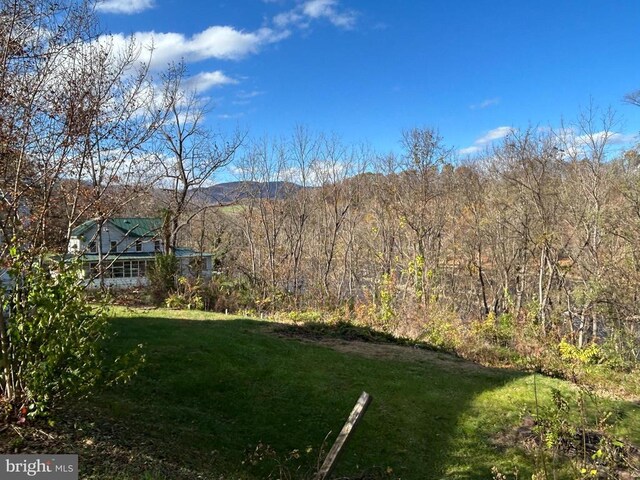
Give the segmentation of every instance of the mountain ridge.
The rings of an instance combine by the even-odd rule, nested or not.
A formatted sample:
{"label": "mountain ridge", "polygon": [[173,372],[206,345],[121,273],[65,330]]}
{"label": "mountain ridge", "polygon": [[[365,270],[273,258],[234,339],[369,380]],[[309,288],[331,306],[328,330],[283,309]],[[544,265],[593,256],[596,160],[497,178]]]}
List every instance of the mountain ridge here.
{"label": "mountain ridge", "polygon": [[198,189],[198,197],[211,203],[231,203],[250,198],[256,198],[281,199],[296,193],[302,189],[307,188],[292,182],[282,181],[256,182],[257,181],[236,181],[232,182],[226,182]]}

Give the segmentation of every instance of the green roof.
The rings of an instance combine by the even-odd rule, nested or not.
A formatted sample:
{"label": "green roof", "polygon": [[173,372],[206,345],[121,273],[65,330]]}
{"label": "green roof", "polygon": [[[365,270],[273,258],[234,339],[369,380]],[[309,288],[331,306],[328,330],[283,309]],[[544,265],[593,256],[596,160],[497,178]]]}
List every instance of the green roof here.
{"label": "green roof", "polygon": [[158,218],[111,218],[107,220],[117,228],[123,231],[123,233],[133,236],[141,237],[154,236],[160,233],[163,224],[162,219]]}
{"label": "green roof", "polygon": [[188,258],[193,257],[212,257],[211,253],[198,252],[192,249],[183,247],[176,247],[174,253],[175,256],[179,258],[184,257]]}
{"label": "green roof", "polygon": [[83,235],[95,225],[96,221],[94,220],[87,220],[73,229],[71,233],[71,236],[75,237],[79,237]]}
{"label": "green roof", "polygon": [[[106,260],[154,260],[159,253],[157,252],[128,252],[126,253],[106,253],[101,257]],[[178,258],[211,257],[213,255],[209,253],[200,253],[188,248],[177,248],[174,255]],[[84,253],[78,257],[74,254],[66,254],[65,259],[80,258],[83,262],[100,261],[100,256],[95,253]]]}
{"label": "green roof", "polygon": [[[118,218],[110,218],[105,221],[120,230],[125,234],[134,237],[149,237],[156,236],[160,231],[162,227],[162,219],[158,218],[120,217]],[[88,231],[96,225],[97,221],[95,218],[84,222],[76,227],[72,231],[72,236],[77,237],[84,235]]]}

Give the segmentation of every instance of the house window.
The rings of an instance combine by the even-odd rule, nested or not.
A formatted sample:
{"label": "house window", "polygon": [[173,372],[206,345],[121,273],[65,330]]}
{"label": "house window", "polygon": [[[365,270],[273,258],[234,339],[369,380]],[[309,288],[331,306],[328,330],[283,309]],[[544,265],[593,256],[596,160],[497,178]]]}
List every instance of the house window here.
{"label": "house window", "polygon": [[162,251],[162,247],[161,242],[160,240],[155,240],[154,243],[154,249],[156,252],[160,252]]}
{"label": "house window", "polygon": [[142,241],[139,239],[138,238],[135,242],[135,251],[138,252],[142,252],[143,250],[142,245]]}
{"label": "house window", "polygon": [[144,261],[131,261],[131,266],[130,271],[131,277],[144,277],[146,272],[146,262]]}
{"label": "house window", "polygon": [[135,278],[144,277],[146,273],[146,261],[128,260],[118,261],[112,263],[105,271],[104,276],[107,278]]}
{"label": "house window", "polygon": [[95,241],[93,241],[89,243],[89,251],[92,253],[96,253],[97,251],[97,246]]}
{"label": "house window", "polygon": [[109,269],[111,273],[111,277],[116,278],[123,278],[125,277],[124,272],[123,262],[119,261],[120,262],[114,262],[111,267]]}
{"label": "house window", "polygon": [[116,253],[117,251],[117,241],[111,241],[110,244],[110,253]]}

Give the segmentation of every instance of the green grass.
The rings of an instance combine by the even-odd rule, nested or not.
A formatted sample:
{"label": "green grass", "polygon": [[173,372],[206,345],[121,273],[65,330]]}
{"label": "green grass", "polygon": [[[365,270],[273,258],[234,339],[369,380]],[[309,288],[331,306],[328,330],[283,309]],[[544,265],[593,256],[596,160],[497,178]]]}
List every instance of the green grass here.
{"label": "green grass", "polygon": [[241,213],[245,210],[246,206],[241,203],[234,203],[236,204],[225,205],[218,207],[217,210],[225,214],[232,215]]}
{"label": "green grass", "polygon": [[[117,333],[110,348],[113,354],[126,351],[142,342],[147,360],[131,383],[101,391],[82,407],[100,432],[109,432],[116,445],[201,472],[208,478],[263,479],[274,467],[274,462],[247,463],[247,453],[261,442],[272,447],[282,459],[295,448],[301,451],[302,472],[311,467],[329,430],[331,443],[363,389],[373,395],[373,402],[339,462],[336,475],[348,476],[375,466],[392,470],[394,479],[488,479],[492,465],[508,471],[518,464],[522,478],[530,478],[531,459],[514,445],[496,445],[496,439],[508,434],[520,425],[523,412],[534,408],[533,376],[519,372],[480,367],[442,353],[408,351],[408,355],[363,355],[293,338],[281,338],[272,333],[268,323],[204,313],[161,310],[147,312],[116,310],[112,323]],[[633,405],[608,401],[606,406],[620,417],[619,432],[638,444],[640,440],[640,413]],[[548,402],[551,387],[569,391],[566,383],[537,376],[538,393],[543,402]],[[125,476],[121,478],[155,478],[152,474]]]}

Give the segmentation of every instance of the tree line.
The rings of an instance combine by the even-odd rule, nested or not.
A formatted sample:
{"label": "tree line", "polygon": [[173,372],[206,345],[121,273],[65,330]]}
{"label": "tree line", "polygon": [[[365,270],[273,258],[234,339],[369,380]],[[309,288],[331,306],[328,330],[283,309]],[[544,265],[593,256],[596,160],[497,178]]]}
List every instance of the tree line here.
{"label": "tree line", "polygon": [[[638,297],[640,284],[640,154],[636,148],[618,151],[615,114],[589,107],[574,123],[554,129],[537,127],[515,130],[473,158],[461,159],[434,128],[416,128],[403,132],[401,153],[381,155],[364,146],[347,145],[338,137],[295,128],[288,138],[250,138],[243,132],[223,137],[206,126],[207,105],[185,88],[185,65],[172,65],[158,72],[139,60],[145,47],[132,39],[123,46],[101,32],[90,0],[0,0],[0,257],[3,267],[28,273],[40,264],[45,253],[65,251],[73,227],[90,217],[105,220],[114,215],[151,215],[164,217],[167,255],[180,244],[215,253],[218,274],[207,288],[200,283],[189,292],[215,290],[218,299],[235,298],[234,308],[341,312],[342,317],[399,335],[448,344],[457,324],[472,324],[499,343],[519,331],[576,346],[605,342],[625,360],[636,361],[640,354]],[[202,189],[230,162],[245,191],[234,205],[219,206],[203,200]],[[5,390],[10,382],[13,334],[6,318],[1,323]],[[265,198],[250,182],[273,182],[276,193]],[[637,91],[627,96],[628,103],[638,105]]]}
{"label": "tree line", "polygon": [[574,124],[555,129],[534,127],[515,131],[474,158],[461,161],[434,128],[421,128],[404,132],[402,154],[381,156],[362,148],[347,146],[334,137],[312,134],[300,127],[288,139],[256,141],[247,145],[235,166],[239,176],[244,181],[277,182],[282,191],[268,199],[249,188],[237,206],[208,211],[190,233],[218,253],[219,268],[231,277],[245,279],[261,309],[347,309],[352,317],[366,305],[365,315],[394,333],[420,338],[432,321],[444,315],[468,322],[491,318],[529,319],[541,336],[554,332],[579,347],[608,338],[631,357],[638,358],[640,263],[640,157],[635,147],[622,152],[616,148],[615,115],[592,108],[582,113]]}

